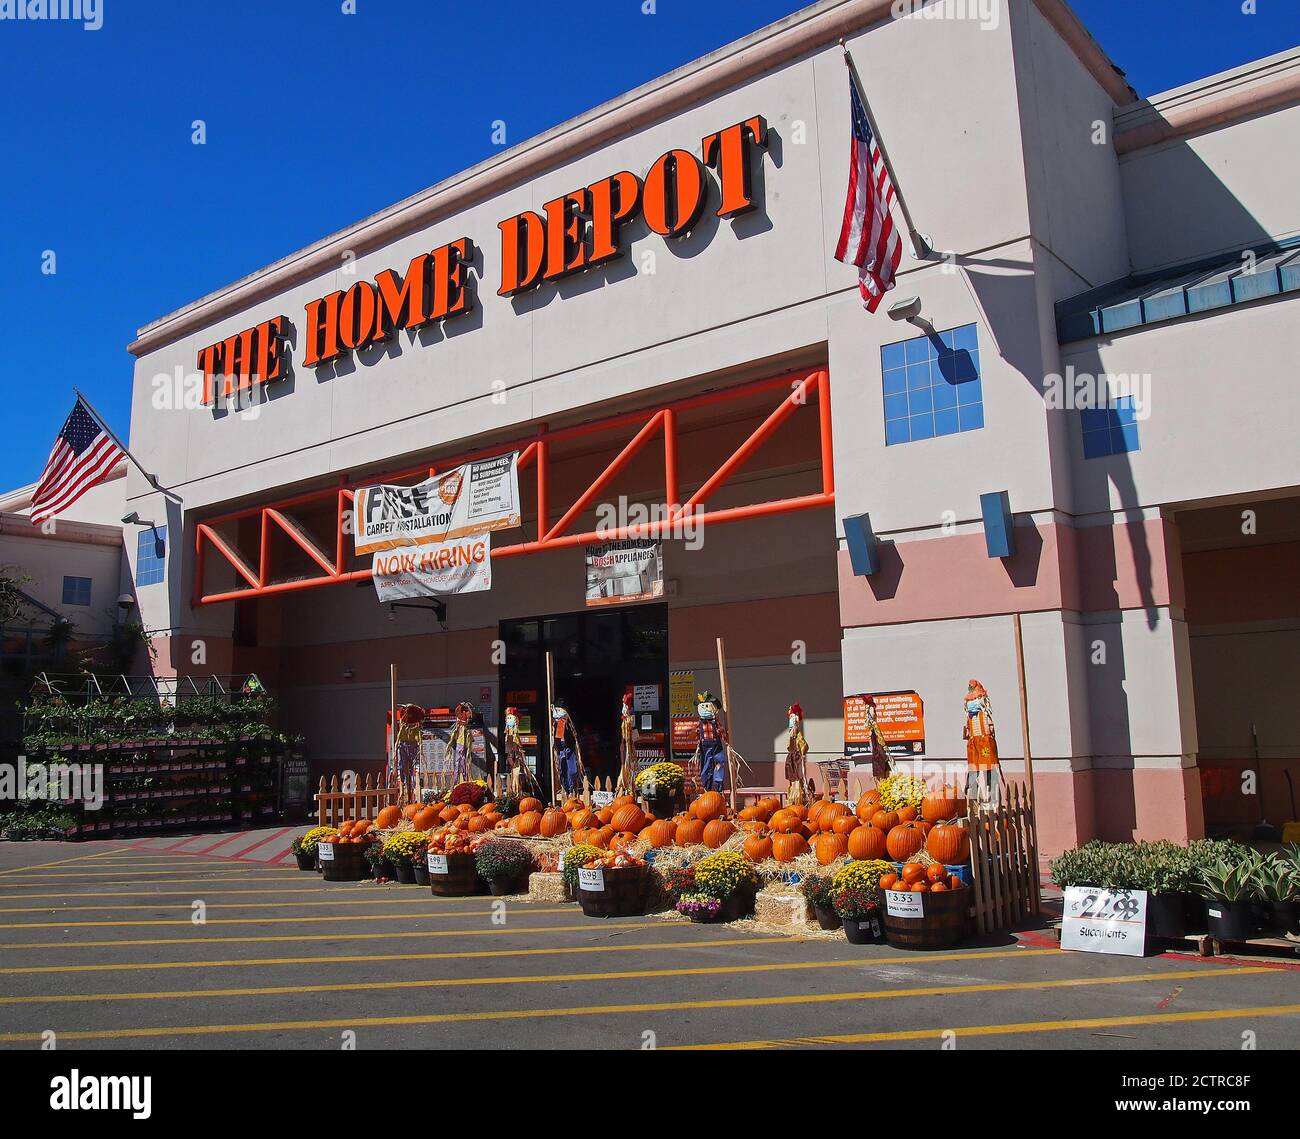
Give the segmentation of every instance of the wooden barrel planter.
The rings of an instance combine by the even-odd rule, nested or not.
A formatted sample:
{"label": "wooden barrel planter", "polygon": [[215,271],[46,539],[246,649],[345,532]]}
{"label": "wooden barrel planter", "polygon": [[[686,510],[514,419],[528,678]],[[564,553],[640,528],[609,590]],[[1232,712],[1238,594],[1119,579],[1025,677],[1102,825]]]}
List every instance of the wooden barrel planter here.
{"label": "wooden barrel planter", "polygon": [[481,886],[473,854],[450,854],[442,855],[429,853],[426,858],[431,893],[435,896],[454,897],[475,895],[481,892]]}
{"label": "wooden barrel planter", "polygon": [[358,843],[333,843],[321,842],[317,848],[320,870],[325,881],[338,882],[360,881],[370,876],[370,868],[365,856],[365,845]]}
{"label": "wooden barrel planter", "polygon": [[584,915],[594,917],[635,916],[645,913],[650,879],[648,869],[641,867],[627,867],[614,869],[579,870],[579,899]]}
{"label": "wooden barrel planter", "polygon": [[968,935],[971,928],[970,908],[973,896],[968,888],[950,891],[917,894],[899,891],[886,891],[883,921],[886,941],[895,947],[912,950],[930,950],[952,948]]}

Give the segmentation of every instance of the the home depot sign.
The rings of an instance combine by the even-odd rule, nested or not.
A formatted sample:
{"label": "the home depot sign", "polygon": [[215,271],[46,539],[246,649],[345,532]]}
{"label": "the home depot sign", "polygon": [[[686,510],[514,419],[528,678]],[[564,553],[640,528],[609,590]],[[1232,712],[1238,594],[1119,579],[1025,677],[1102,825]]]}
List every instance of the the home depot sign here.
{"label": "the home depot sign", "polygon": [[[754,209],[753,176],[767,142],[766,123],[759,115],[702,138],[698,153],[674,148],[653,161],[643,178],[624,170],[548,201],[540,211],[525,211],[499,223],[501,261],[499,296],[510,296],[611,261],[626,254],[619,228],[639,217],[651,231],[669,239],[691,232],[717,187],[716,216],[732,218]],[[470,311],[474,293],[467,269],[476,256],[472,239],[463,237],[414,257],[401,274],[392,268],[306,304],[301,363],[314,367],[353,351],[385,341],[400,329],[411,330]],[[197,364],[204,377],[204,403],[241,390],[288,375],[288,317],[278,316],[199,350]]]}

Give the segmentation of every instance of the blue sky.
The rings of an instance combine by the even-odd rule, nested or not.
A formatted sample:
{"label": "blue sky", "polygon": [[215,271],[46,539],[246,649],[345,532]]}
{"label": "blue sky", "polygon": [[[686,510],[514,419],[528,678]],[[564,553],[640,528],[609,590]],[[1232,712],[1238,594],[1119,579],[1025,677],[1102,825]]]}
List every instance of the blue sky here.
{"label": "blue sky", "polygon": [[[0,453],[0,490],[37,478],[78,385],[121,436],[127,433],[132,362],[124,347],[144,323],[490,155],[492,120],[503,119],[512,145],[799,8],[798,0],[655,0],[653,15],[642,14],[643,0],[601,0],[589,6],[542,0],[356,0],[356,15],[343,15],[343,0],[101,0],[105,22],[97,32],[66,24],[0,21],[0,217],[0,384],[6,397],[6,445]],[[1294,46],[1300,38],[1300,0],[1257,0],[1257,14],[1243,15],[1241,0],[1073,0],[1074,9],[1142,95]],[[191,122],[206,121],[207,145],[191,144]],[[55,253],[55,274],[41,273],[45,250]]]}

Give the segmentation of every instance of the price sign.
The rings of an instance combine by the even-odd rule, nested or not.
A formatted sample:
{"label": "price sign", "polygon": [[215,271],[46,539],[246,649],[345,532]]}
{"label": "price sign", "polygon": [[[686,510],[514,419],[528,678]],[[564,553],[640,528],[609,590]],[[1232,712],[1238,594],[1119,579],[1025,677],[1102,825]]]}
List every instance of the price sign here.
{"label": "price sign", "polygon": [[1144,956],[1145,950],[1147,891],[1116,891],[1087,887],[1068,887],[1065,892],[1061,941],[1061,949],[1117,955]]}
{"label": "price sign", "polygon": [[446,854],[439,854],[429,853],[427,856],[427,867],[430,874],[443,875],[449,874],[448,860]]}
{"label": "price sign", "polygon": [[595,868],[591,869],[581,868],[578,875],[580,889],[590,892],[604,892],[605,886],[602,868]]}
{"label": "price sign", "polygon": [[611,791],[596,791],[591,793],[591,804],[593,808],[603,808],[611,805],[615,794]]}
{"label": "price sign", "polygon": [[886,912],[893,917],[915,919],[924,918],[924,895],[907,891],[886,890]]}
{"label": "price sign", "polygon": [[334,860],[334,849],[333,844],[322,842],[318,844],[318,854],[319,860],[323,862]]}

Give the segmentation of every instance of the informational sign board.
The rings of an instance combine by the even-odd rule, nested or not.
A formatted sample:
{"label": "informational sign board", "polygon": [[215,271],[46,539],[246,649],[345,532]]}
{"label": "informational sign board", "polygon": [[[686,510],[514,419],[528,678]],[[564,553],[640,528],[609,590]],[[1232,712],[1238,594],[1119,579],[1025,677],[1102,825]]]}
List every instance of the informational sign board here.
{"label": "informational sign board", "polygon": [[[925,756],[924,706],[919,694],[912,690],[870,694],[875,704],[877,726],[885,743],[888,754],[901,757],[920,758]],[[844,697],[844,728],[845,754],[849,756],[867,755],[872,751],[865,694]]]}
{"label": "informational sign board", "polygon": [[660,705],[660,684],[638,684],[633,686],[633,711],[638,712],[658,712]]}
{"label": "informational sign board", "polygon": [[604,892],[605,884],[602,868],[579,868],[578,875],[580,889],[590,892]]}
{"label": "informational sign board", "polygon": [[334,848],[332,843],[320,842],[317,848],[318,856],[318,860],[322,862],[329,862],[334,860]]}
{"label": "informational sign board", "polygon": [[1061,949],[1114,955],[1145,956],[1146,913],[1148,896],[1146,891],[1111,891],[1099,888],[1072,886],[1065,889],[1061,943]]}
{"label": "informational sign board", "polygon": [[696,710],[696,673],[691,670],[675,670],[670,672],[669,681],[670,714],[674,717],[685,716],[693,717]]}
{"label": "informational sign board", "polygon": [[613,791],[593,791],[591,794],[591,808],[598,809],[611,806],[614,798]]}
{"label": "informational sign board", "polygon": [[373,556],[372,576],[378,600],[386,602],[408,598],[436,597],[490,590],[492,582],[492,571],[490,535],[484,534],[447,541],[406,546],[378,551]]}
{"label": "informational sign board", "polygon": [[924,917],[924,894],[907,891],[887,890],[885,893],[887,914],[893,917],[911,919],[919,919]]}
{"label": "informational sign board", "polygon": [[449,874],[449,868],[447,855],[441,854],[429,853],[427,856],[427,869],[430,874],[439,875],[445,875]]}
{"label": "informational sign board", "polygon": [[359,489],[355,495],[355,553],[360,554],[433,542],[439,543],[519,525],[521,520],[518,481],[518,451],[507,455],[467,463],[412,486],[383,484]]}
{"label": "informational sign board", "polygon": [[585,576],[585,605],[594,606],[659,599],[663,596],[663,566],[662,543],[651,539],[623,539],[585,547],[584,554]]}
{"label": "informational sign board", "polygon": [[299,754],[287,756],[284,762],[281,801],[281,810],[286,813],[297,813],[306,809],[311,801],[310,770],[306,757]]}

